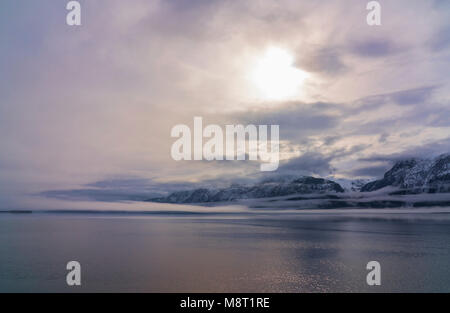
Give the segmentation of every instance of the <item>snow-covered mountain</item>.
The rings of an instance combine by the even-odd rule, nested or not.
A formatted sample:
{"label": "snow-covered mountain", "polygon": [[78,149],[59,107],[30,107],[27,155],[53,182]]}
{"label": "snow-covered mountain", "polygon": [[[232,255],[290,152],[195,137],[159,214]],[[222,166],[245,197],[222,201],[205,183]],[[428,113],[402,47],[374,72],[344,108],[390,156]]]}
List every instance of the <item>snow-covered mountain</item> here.
{"label": "snow-covered mountain", "polygon": [[361,188],[361,192],[368,192],[377,190],[389,186],[398,188],[397,194],[404,193],[404,194],[425,193],[435,193],[450,192],[450,154],[444,154],[432,159],[410,159],[397,162],[384,176],[382,179],[368,183]]}
{"label": "snow-covered mountain", "polygon": [[[187,203],[214,203],[236,201],[241,202],[253,199],[258,207],[274,207],[278,204],[288,208],[296,205],[303,208],[330,208],[353,207],[371,208],[390,207],[414,207],[437,206],[449,206],[449,197],[442,193],[450,193],[450,153],[429,160],[421,159],[410,159],[397,162],[385,175],[382,179],[367,183],[363,180],[354,180],[338,179],[337,182],[329,179],[318,178],[307,176],[299,177],[286,176],[274,178],[247,185],[233,184],[228,187],[203,188],[172,192],[167,196],[146,200],[153,202],[186,204]],[[420,193],[441,193],[444,198],[437,195],[416,195]],[[405,199],[405,194],[415,195]],[[388,187],[384,190],[379,190]]]}
{"label": "snow-covered mountain", "polygon": [[355,179],[353,180],[349,179],[340,178],[336,179],[332,180],[334,181],[340,185],[346,192],[356,192],[361,191],[359,190],[371,180],[367,179]]}
{"label": "snow-covered mountain", "polygon": [[166,197],[150,199],[149,201],[155,202],[172,203],[197,203],[216,202],[231,201],[241,199],[254,199],[276,197],[297,194],[340,193],[345,191],[339,184],[332,181],[320,178],[306,176],[288,180],[268,180],[252,185],[231,185],[230,187],[217,189],[201,188],[191,190],[174,192]]}

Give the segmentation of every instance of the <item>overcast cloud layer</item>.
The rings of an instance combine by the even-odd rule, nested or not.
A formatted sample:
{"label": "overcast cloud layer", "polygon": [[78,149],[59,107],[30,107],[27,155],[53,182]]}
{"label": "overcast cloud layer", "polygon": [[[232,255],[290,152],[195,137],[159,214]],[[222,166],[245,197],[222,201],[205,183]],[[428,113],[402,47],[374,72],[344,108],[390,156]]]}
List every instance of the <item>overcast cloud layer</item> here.
{"label": "overcast cloud layer", "polygon": [[[192,125],[194,116],[202,116],[205,124],[214,123],[221,125],[232,123],[280,124],[282,162],[277,174],[294,173],[340,178],[373,178],[381,176],[392,160],[412,156],[427,157],[450,151],[450,2],[443,0],[416,0],[382,1],[382,27],[369,27],[366,23],[366,0],[337,1],[285,0],[280,1],[170,0],[108,0],[82,1],[82,27],[66,26],[65,1],[30,1],[2,0],[0,8],[0,208],[23,207],[28,196],[49,190],[130,187],[137,191],[160,184],[169,190],[179,183],[207,182],[228,179],[244,179],[259,175],[259,166],[253,162],[174,162],[169,153],[174,139],[170,137],[170,128],[179,123]],[[247,80],[251,66],[268,48],[274,46],[290,51],[295,56],[295,65],[309,75],[297,98],[280,101],[266,101]]]}

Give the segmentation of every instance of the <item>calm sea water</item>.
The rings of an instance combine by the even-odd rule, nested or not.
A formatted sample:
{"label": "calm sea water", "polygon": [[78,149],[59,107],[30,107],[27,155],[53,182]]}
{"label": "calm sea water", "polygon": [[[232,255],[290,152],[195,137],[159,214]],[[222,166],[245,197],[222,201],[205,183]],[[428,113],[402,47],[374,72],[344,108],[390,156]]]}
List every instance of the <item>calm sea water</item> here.
{"label": "calm sea water", "polygon": [[[74,291],[99,292],[353,292],[417,291],[421,292],[450,291],[450,217],[449,213],[404,214],[389,214],[381,213],[268,214],[194,215],[163,215],[148,216],[117,214],[0,214],[0,292],[70,292]],[[82,287],[68,287],[66,283],[66,263],[72,260],[80,261],[82,271]],[[382,286],[370,287],[366,284],[366,265],[371,259],[381,263]]]}

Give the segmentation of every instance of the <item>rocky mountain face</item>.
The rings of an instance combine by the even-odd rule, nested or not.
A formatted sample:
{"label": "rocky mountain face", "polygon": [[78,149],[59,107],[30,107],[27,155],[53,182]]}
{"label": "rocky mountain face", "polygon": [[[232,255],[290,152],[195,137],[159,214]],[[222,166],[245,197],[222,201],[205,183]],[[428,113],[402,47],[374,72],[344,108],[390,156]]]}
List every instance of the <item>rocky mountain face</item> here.
{"label": "rocky mountain face", "polygon": [[371,181],[367,179],[354,179],[354,180],[338,178],[334,181],[337,183],[347,192],[359,192],[362,187]]}
{"label": "rocky mountain face", "polygon": [[439,193],[450,192],[450,154],[445,154],[430,160],[420,159],[411,159],[397,162],[388,172],[386,172],[383,178],[366,184],[361,189],[362,192],[368,192],[378,190],[390,186],[399,188],[393,194],[406,194],[429,193]]}
{"label": "rocky mountain face", "polygon": [[308,177],[302,177],[296,179],[285,181],[264,181],[251,186],[233,185],[227,188],[215,189],[201,188],[193,190],[172,192],[168,197],[150,199],[147,201],[167,203],[196,203],[219,202],[231,201],[241,199],[254,199],[284,196],[294,194],[340,193],[345,191],[339,184],[332,181],[320,178]]}

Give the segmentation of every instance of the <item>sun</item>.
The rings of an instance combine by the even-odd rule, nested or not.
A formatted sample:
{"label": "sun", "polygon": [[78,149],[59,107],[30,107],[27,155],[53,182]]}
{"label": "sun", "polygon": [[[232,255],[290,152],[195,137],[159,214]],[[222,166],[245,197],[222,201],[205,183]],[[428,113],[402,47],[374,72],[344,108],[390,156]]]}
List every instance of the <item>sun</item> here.
{"label": "sun", "polygon": [[261,57],[257,59],[250,74],[250,79],[253,84],[258,90],[259,94],[266,100],[284,100],[292,98],[300,93],[304,80],[308,77],[307,73],[299,69],[294,66],[294,58],[289,52],[280,48],[272,47],[267,50]]}

